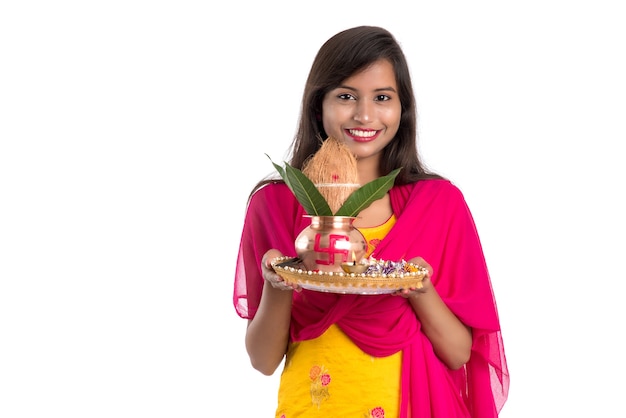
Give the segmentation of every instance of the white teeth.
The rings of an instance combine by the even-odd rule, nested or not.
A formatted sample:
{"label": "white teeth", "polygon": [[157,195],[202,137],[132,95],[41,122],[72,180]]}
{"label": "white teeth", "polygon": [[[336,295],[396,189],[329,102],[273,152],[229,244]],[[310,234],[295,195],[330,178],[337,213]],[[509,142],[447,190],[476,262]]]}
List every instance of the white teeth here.
{"label": "white teeth", "polygon": [[372,137],[376,134],[377,131],[371,131],[353,130],[349,130],[350,134],[354,136],[361,137],[365,138]]}

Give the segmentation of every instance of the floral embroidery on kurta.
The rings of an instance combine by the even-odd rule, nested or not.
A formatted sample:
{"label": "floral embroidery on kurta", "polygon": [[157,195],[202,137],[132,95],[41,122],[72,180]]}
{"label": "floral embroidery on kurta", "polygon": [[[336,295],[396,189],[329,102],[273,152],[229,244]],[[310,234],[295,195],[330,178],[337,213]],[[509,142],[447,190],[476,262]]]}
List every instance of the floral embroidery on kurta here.
{"label": "floral embroidery on kurta", "polygon": [[367,418],[385,418],[385,412],[383,408],[379,406],[368,411],[366,415]]}
{"label": "floral embroidery on kurta", "polygon": [[310,390],[312,403],[316,405],[319,408],[322,402],[328,399],[330,396],[328,385],[330,384],[331,379],[330,375],[323,366],[315,365],[310,369],[309,375],[311,382],[311,386]]}

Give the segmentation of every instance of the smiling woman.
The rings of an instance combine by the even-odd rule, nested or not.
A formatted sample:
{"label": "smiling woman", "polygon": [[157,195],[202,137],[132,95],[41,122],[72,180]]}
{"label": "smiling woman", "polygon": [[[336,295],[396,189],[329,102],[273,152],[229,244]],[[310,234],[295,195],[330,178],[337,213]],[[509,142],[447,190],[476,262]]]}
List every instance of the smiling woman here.
{"label": "smiling woman", "polygon": [[[270,179],[260,181],[250,195],[243,228],[235,276],[233,302],[238,315],[248,320],[246,347],[253,367],[270,376],[284,360],[275,417],[308,416],[339,416],[465,418],[496,418],[507,398],[509,381],[496,306],[486,264],[474,222],[461,191],[449,181],[425,168],[417,151],[415,100],[405,56],[392,34],[380,27],[361,26],[341,31],[323,44],[312,65],[302,100],[302,114],[292,147],[293,155],[285,169],[275,165],[285,181]],[[346,150],[355,161],[356,184],[379,182],[387,185],[376,198],[353,213],[355,225],[366,241],[364,257],[401,263],[406,259],[416,271],[423,271],[418,284],[372,294],[360,294],[286,282],[275,262],[297,252],[296,238],[309,224],[311,194],[296,193],[307,180],[298,170],[310,171],[310,162],[325,159],[324,165],[339,165],[341,150]],[[317,251],[329,251],[322,232],[314,232],[311,238]],[[344,178],[332,170],[315,181],[324,184]],[[327,158],[324,154],[331,141],[339,141],[340,149]]]}
{"label": "smiling woman", "polygon": [[[0,1],[0,115],[0,417],[206,417],[225,407],[235,417],[274,417],[282,365],[269,378],[251,367],[243,339],[248,321],[237,316],[232,306],[233,281],[248,197],[257,181],[273,170],[264,153],[303,169],[300,159],[315,154],[318,143],[306,139],[296,144],[306,150],[293,156],[285,152],[302,115],[307,125],[321,133],[321,103],[309,93],[327,93],[358,72],[353,58],[369,46],[362,43],[353,51],[335,47],[346,68],[329,58],[316,71],[306,102],[316,108],[300,108],[305,81],[318,48],[333,34],[359,24],[379,24],[394,32],[410,62],[419,113],[419,155],[461,189],[472,210],[487,260],[514,385],[499,418],[613,416],[624,410],[623,385],[612,377],[626,375],[621,337],[626,308],[619,286],[626,279],[623,258],[626,233],[623,144],[626,137],[626,63],[622,52],[626,35],[622,1],[413,2],[409,13],[406,0],[318,0],[301,7],[282,1],[32,1]],[[391,191],[356,219],[363,224],[369,253],[402,239],[400,219],[423,215],[430,201],[421,198],[417,210],[405,209],[395,223],[384,210]],[[434,267],[430,280],[442,295],[448,273],[432,254],[446,230],[430,231],[437,218],[428,217],[432,225],[406,229],[406,255],[419,254]],[[333,399],[338,392],[339,371],[325,362],[305,377],[321,399],[325,387]],[[403,111],[395,141],[403,144],[402,132],[412,127],[405,77],[395,79]],[[287,189],[286,200],[270,205],[276,222],[298,203]],[[412,169],[391,151],[381,175],[403,165],[402,178]],[[336,336],[337,328],[356,334],[348,318],[342,318],[323,338]],[[424,234],[435,239],[410,252],[410,239]],[[240,301],[253,315],[258,289],[250,285],[249,301]],[[261,203],[274,196],[269,185],[252,199]],[[245,264],[253,284],[260,266],[255,261]],[[451,209],[440,197],[431,202],[433,211]],[[290,222],[275,231],[264,225],[258,233],[283,234]],[[378,327],[380,310],[362,316]],[[355,124],[354,134],[368,135],[370,127]],[[447,298],[459,313],[461,297]],[[470,315],[460,319],[478,329]],[[280,250],[291,257],[293,243]],[[243,252],[250,254],[248,234]],[[294,315],[303,307],[294,300]],[[367,412],[383,415],[376,406]],[[384,336],[380,346],[393,342]]]}
{"label": "smiling woman", "polygon": [[395,79],[394,67],[388,59],[382,59],[368,65],[365,69],[359,71],[342,82],[340,86],[328,92],[322,102],[322,115],[323,129],[329,136],[339,138],[346,138],[346,144],[356,157],[362,159],[368,157],[376,156],[394,137],[399,127],[402,110]]}

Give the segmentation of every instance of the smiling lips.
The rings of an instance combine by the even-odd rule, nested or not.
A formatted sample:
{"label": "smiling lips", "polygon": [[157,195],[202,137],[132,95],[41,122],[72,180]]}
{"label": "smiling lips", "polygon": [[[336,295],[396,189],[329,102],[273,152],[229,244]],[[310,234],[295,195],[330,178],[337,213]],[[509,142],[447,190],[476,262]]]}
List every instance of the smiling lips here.
{"label": "smiling lips", "polygon": [[376,130],[348,129],[345,129],[346,133],[356,142],[368,142],[374,140],[378,135],[381,131]]}

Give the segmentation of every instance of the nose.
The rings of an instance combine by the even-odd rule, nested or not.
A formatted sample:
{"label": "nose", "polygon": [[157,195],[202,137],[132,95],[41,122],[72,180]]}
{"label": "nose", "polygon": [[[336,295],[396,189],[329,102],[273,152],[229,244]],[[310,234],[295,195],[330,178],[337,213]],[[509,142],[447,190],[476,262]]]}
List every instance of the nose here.
{"label": "nose", "polygon": [[354,120],[363,123],[368,123],[372,121],[374,116],[374,112],[373,103],[366,101],[358,101],[355,111]]}

